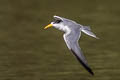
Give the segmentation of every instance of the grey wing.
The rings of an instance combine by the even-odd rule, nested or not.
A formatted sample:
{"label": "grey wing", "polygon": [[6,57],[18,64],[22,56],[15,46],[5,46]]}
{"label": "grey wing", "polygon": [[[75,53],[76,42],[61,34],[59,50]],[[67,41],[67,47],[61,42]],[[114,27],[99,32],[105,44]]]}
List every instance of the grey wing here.
{"label": "grey wing", "polygon": [[77,59],[85,68],[85,69],[93,75],[94,74],[88,65],[87,61],[84,56],[79,46],[78,42],[79,36],[80,38],[80,33],[74,33],[76,34],[73,33],[68,35],[64,34],[64,36],[63,36],[67,46],[68,46],[68,47],[72,52]]}

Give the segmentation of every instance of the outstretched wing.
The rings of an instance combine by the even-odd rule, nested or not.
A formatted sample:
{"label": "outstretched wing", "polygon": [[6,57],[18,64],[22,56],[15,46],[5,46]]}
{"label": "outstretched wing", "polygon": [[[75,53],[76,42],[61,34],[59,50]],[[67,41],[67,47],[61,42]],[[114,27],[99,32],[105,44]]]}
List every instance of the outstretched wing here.
{"label": "outstretched wing", "polygon": [[66,35],[65,33],[64,36],[63,36],[67,46],[72,52],[79,62],[83,65],[85,69],[93,75],[94,75],[94,74],[88,65],[87,61],[84,56],[79,46],[78,42],[79,36],[80,38],[80,33],[71,33],[69,34]]}

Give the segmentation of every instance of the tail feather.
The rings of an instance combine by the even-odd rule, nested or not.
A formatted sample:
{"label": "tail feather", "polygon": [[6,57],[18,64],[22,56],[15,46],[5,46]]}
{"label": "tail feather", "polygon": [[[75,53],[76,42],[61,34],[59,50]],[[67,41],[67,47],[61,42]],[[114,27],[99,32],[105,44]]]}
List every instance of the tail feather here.
{"label": "tail feather", "polygon": [[89,26],[83,26],[82,28],[82,32],[83,32],[88,35],[97,39],[99,39],[91,30]]}

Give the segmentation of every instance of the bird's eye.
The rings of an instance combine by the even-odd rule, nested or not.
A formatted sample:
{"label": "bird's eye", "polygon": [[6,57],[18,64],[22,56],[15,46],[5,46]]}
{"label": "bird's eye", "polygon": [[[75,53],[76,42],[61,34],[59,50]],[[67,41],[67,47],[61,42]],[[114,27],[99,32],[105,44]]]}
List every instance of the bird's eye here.
{"label": "bird's eye", "polygon": [[62,20],[55,20],[54,23],[58,23],[62,22]]}

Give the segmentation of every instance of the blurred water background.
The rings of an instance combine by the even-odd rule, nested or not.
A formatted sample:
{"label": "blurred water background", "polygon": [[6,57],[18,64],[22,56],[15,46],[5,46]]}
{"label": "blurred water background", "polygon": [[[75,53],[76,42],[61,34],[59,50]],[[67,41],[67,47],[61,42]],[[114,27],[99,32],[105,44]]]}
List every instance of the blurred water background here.
{"label": "blurred water background", "polygon": [[[120,0],[0,0],[0,80],[120,80],[120,43]],[[95,73],[95,76],[91,76],[79,63],[73,56],[67,48],[62,37],[63,33],[53,28],[50,28],[47,30],[42,29],[53,20],[53,15],[56,15],[71,19],[83,25],[88,25],[92,27],[92,31],[101,39],[97,40],[82,33],[82,36],[80,40],[80,45],[84,53],[87,58],[89,64]]]}

